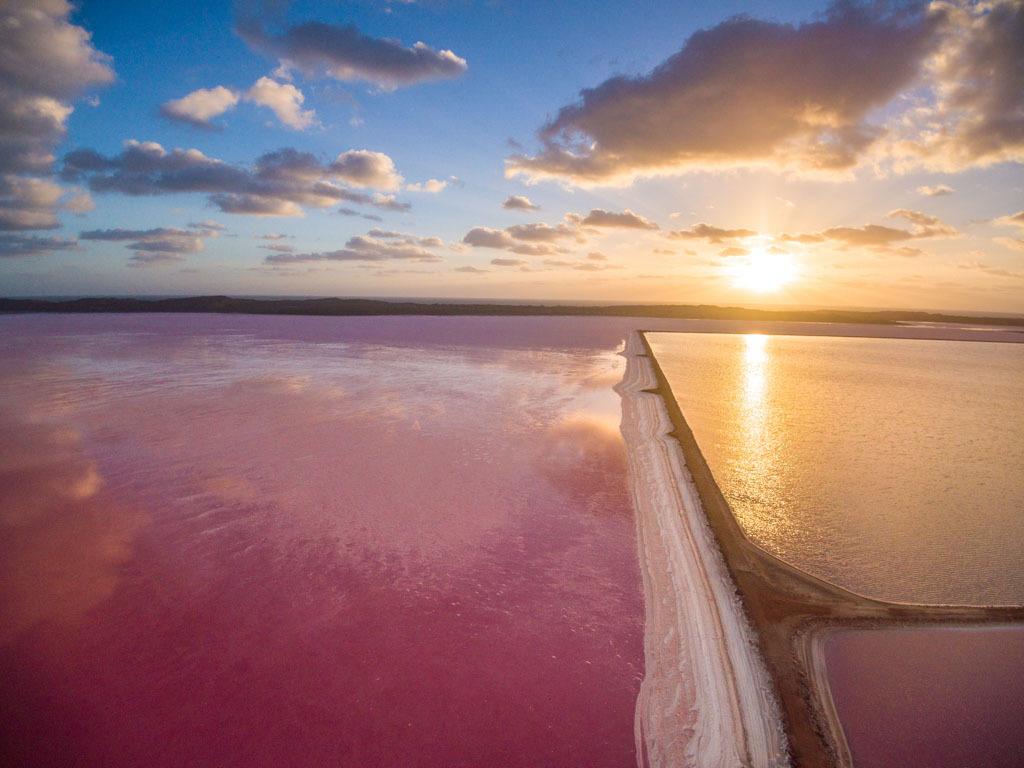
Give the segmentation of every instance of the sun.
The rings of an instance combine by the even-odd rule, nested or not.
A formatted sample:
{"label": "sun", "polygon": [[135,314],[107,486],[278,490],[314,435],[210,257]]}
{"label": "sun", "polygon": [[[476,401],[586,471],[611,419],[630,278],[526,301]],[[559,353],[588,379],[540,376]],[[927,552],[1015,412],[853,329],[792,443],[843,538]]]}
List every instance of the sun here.
{"label": "sun", "polygon": [[735,287],[758,293],[767,293],[776,291],[795,280],[799,274],[797,262],[791,254],[770,252],[759,246],[752,249],[749,254],[731,259],[726,271]]}

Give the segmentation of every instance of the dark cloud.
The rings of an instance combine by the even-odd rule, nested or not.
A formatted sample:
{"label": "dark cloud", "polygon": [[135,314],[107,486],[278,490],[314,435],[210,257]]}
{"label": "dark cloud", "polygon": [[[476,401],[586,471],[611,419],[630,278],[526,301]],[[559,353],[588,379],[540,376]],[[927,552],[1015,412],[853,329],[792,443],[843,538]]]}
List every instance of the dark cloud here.
{"label": "dark cloud", "polygon": [[324,208],[342,201],[397,211],[408,210],[408,205],[383,192],[370,193],[351,189],[341,184],[384,189],[394,189],[402,183],[391,159],[381,153],[364,150],[352,150],[342,153],[331,163],[321,163],[312,153],[286,148],[264,154],[249,168],[232,165],[206,155],[195,149],[169,151],[157,143],[128,141],[120,154],[108,158],[90,149],[75,150],[65,157],[62,177],[67,180],[85,182],[93,192],[118,192],[134,196],[182,193],[207,193],[211,203],[225,213],[271,216],[300,216],[304,206]]}
{"label": "dark cloud", "polygon": [[523,255],[544,255],[558,253],[558,248],[545,243],[525,243],[518,241],[506,230],[498,230],[485,227],[477,227],[470,230],[461,241],[468,246],[508,250]]}
{"label": "dark cloud", "polygon": [[779,240],[810,244],[831,241],[840,243],[846,246],[865,246],[883,250],[896,243],[908,240],[941,237],[952,237],[958,234],[957,230],[933,216],[921,212],[904,209],[896,209],[888,214],[889,218],[900,218],[911,222],[911,229],[905,229],[873,224],[856,227],[846,226],[832,227],[819,233],[792,235],[782,235]]}
{"label": "dark cloud", "polygon": [[560,178],[581,184],[625,182],[642,175],[739,166],[769,166],[831,172],[852,167],[882,131],[867,120],[871,111],[886,104],[915,81],[923,59],[936,46],[943,13],[925,13],[923,3],[882,2],[835,2],[820,20],[794,26],[739,16],[691,35],[681,50],[643,77],[618,76],[581,92],[579,102],[564,107],[538,132],[543,149],[533,156],[518,153],[507,161],[508,176],[523,175],[531,179]]}
{"label": "dark cloud", "polygon": [[540,210],[540,206],[533,203],[528,197],[521,195],[511,195],[502,203],[502,207],[509,210],[520,210],[525,211]]}
{"label": "dark cloud", "polygon": [[687,229],[668,231],[667,236],[673,239],[704,239],[711,243],[719,243],[725,240],[738,239],[752,236],[757,233],[752,230],[740,228],[730,229],[722,228],[704,223],[699,223]]}
{"label": "dark cloud", "polygon": [[584,226],[615,228],[646,229],[651,230],[659,228],[657,224],[627,209],[620,213],[597,209],[593,209],[579,222]]}
{"label": "dark cloud", "polygon": [[396,260],[408,260],[425,263],[442,262],[441,257],[426,248],[437,247],[444,244],[439,238],[422,238],[394,233],[385,233],[392,237],[357,236],[350,238],[342,249],[333,251],[292,254],[270,254],[264,259],[267,264],[278,265],[323,261],[378,262]]}
{"label": "dark cloud", "polygon": [[194,254],[203,251],[205,246],[205,239],[218,236],[221,230],[194,227],[187,229],[161,227],[143,230],[137,230],[117,228],[113,229],[82,231],[79,236],[81,240],[125,243],[127,247],[135,251],[130,263],[135,266],[149,266],[182,260],[184,254]]}
{"label": "dark cloud", "polygon": [[948,17],[942,47],[932,64],[936,100],[930,107],[917,111],[910,135],[904,135],[903,152],[929,166],[951,171],[998,162],[1024,160],[1024,4],[1019,0],[994,0],[984,3],[944,3],[943,8]]}
{"label": "dark cloud", "polygon": [[570,238],[582,239],[577,227],[571,224],[561,224],[554,226],[543,223],[535,223],[510,226],[505,230],[514,240],[536,242],[554,242],[561,239]]}
{"label": "dark cloud", "polygon": [[170,252],[158,251],[149,252],[145,251],[140,251],[129,258],[128,267],[140,268],[174,264],[179,263],[184,261],[184,257],[175,253]]}
{"label": "dark cloud", "polygon": [[259,18],[249,17],[239,22],[237,29],[240,36],[253,48],[278,59],[285,69],[294,68],[308,75],[325,74],[338,80],[369,82],[386,91],[423,82],[455,78],[467,70],[466,61],[449,50],[436,50],[419,41],[409,48],[394,40],[374,38],[363,34],[353,25],[340,26],[317,22],[309,22],[288,28],[278,34],[268,32]]}
{"label": "dark cloud", "polygon": [[29,236],[14,234],[0,233],[0,258],[10,258],[46,255],[57,251],[73,249],[77,244],[76,240],[52,237]]}

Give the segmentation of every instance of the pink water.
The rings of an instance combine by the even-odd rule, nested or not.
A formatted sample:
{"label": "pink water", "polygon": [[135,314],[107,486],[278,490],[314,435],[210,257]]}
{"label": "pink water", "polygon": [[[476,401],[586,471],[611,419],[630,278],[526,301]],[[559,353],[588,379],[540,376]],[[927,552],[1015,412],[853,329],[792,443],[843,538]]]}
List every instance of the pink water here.
{"label": "pink water", "polygon": [[614,352],[629,323],[591,320],[112,317],[0,317],[0,431],[0,708],[6,764],[25,766],[339,765],[380,766],[634,766],[633,714],[642,668],[642,599],[614,391],[624,363]]}
{"label": "pink water", "polygon": [[984,628],[930,629],[841,632],[827,640],[825,650],[830,684],[856,768],[963,768],[973,766],[989,768],[1019,768],[1024,762],[1024,626]]}

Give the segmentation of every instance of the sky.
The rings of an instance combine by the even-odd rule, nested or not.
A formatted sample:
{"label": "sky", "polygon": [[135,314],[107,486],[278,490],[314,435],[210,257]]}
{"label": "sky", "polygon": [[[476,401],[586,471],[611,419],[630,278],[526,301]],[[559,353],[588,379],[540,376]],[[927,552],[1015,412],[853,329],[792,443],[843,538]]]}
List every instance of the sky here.
{"label": "sky", "polygon": [[924,309],[1024,313],[1024,0],[905,2],[562,2],[442,0],[206,3],[0,0],[0,296],[227,294],[462,298]]}

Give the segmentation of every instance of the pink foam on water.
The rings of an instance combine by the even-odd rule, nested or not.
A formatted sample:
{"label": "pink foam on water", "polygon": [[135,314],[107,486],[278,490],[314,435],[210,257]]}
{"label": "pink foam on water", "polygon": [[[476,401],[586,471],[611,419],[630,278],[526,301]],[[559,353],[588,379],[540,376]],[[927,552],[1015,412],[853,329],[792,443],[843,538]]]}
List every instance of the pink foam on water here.
{"label": "pink foam on water", "polygon": [[0,706],[8,765],[182,766],[187,765],[634,766],[633,712],[642,670],[642,601],[613,384],[621,377],[622,359],[613,353],[629,321],[156,317],[5,318],[0,391],[4,444],[0,451]]}

